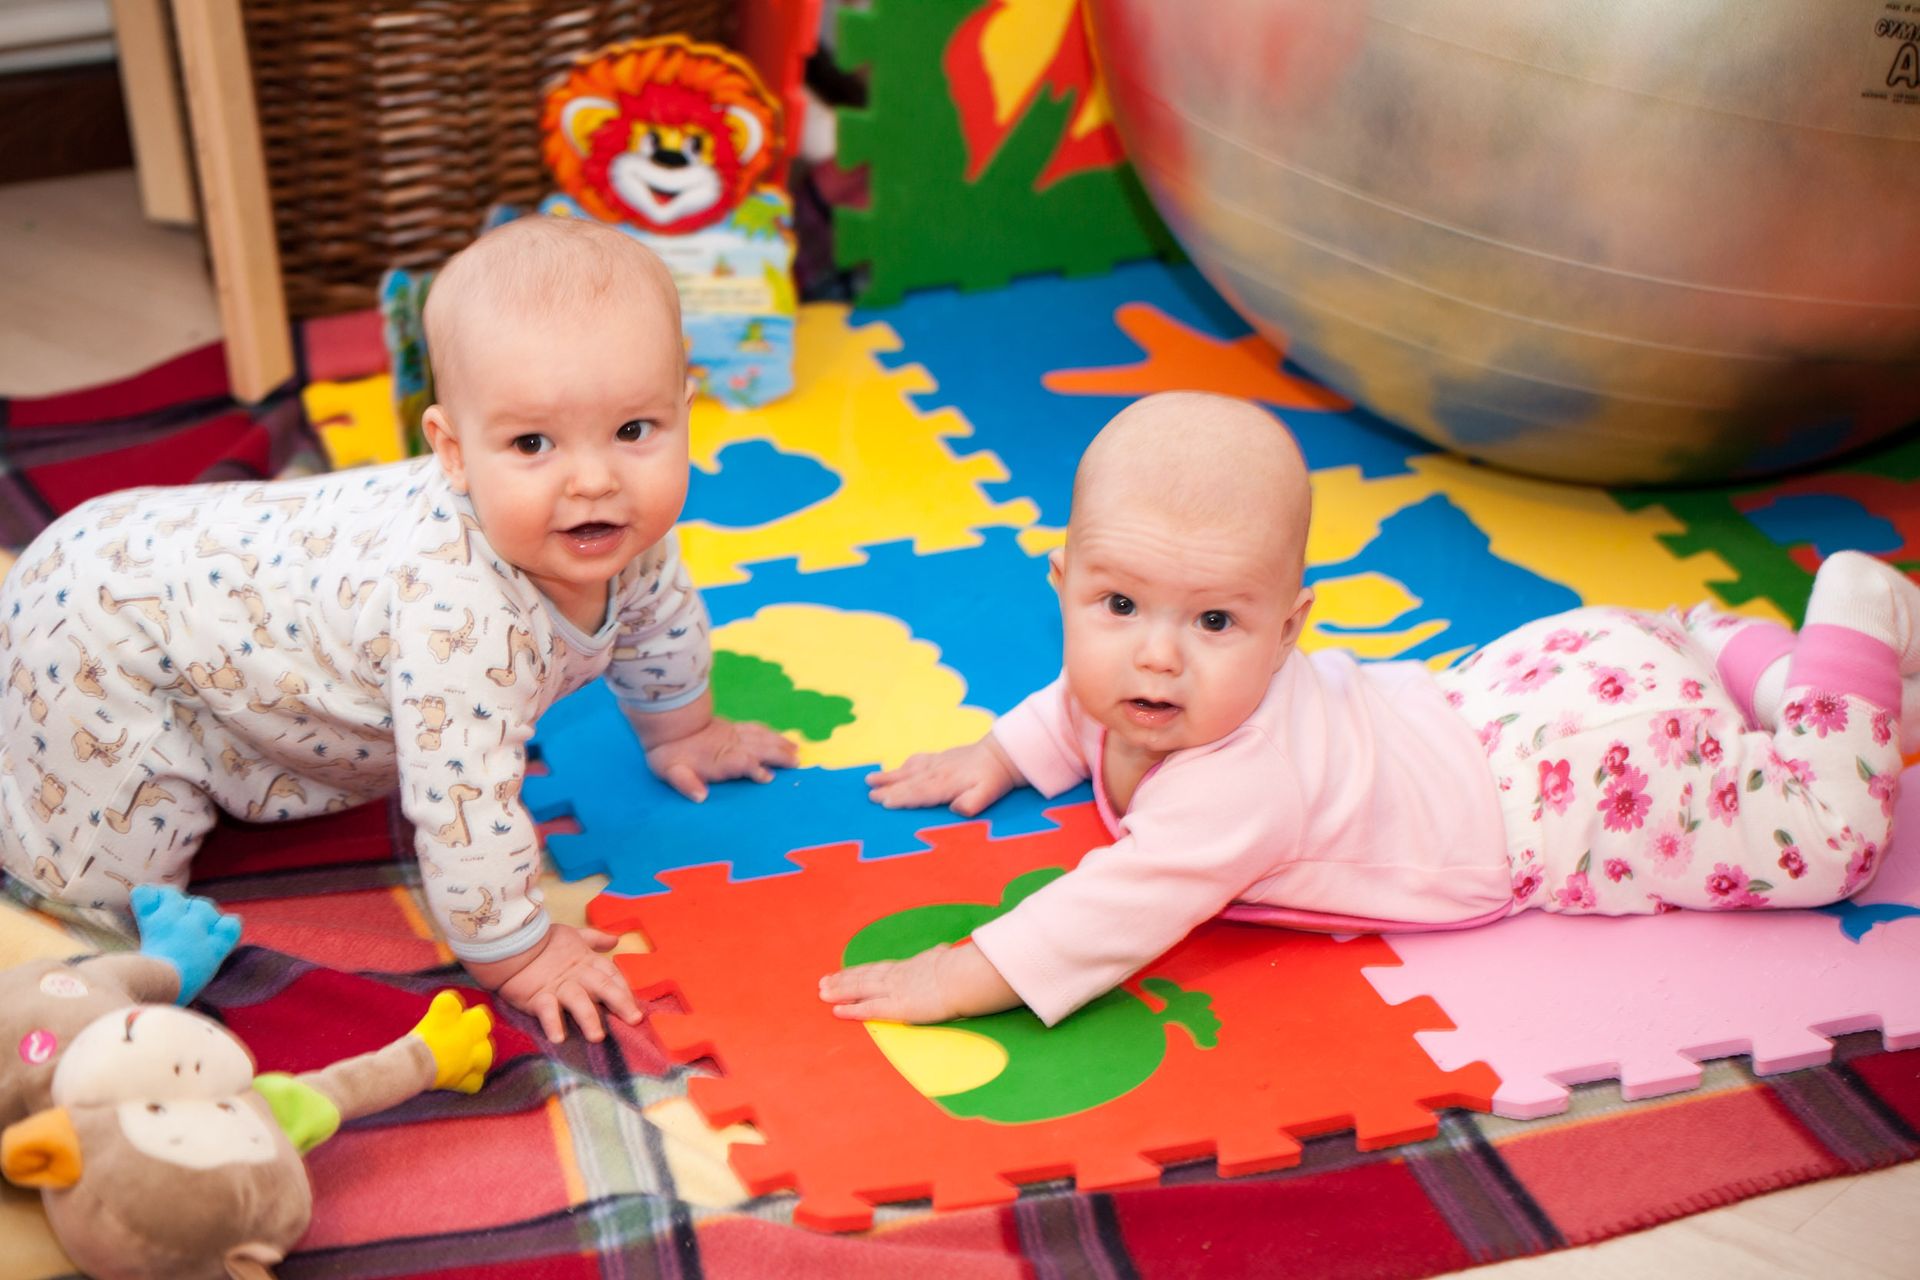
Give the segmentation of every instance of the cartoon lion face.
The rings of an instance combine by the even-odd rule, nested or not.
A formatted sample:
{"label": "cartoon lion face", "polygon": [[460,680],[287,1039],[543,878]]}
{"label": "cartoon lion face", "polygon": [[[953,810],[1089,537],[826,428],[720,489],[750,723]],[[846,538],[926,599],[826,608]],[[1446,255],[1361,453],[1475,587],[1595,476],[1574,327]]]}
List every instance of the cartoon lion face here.
{"label": "cartoon lion face", "polygon": [[544,155],[562,191],[596,216],[668,235],[692,231],[722,221],[771,170],[781,143],[779,108],[750,66],[727,51],[674,36],[639,41],[615,47],[572,69],[547,97],[543,115]]}

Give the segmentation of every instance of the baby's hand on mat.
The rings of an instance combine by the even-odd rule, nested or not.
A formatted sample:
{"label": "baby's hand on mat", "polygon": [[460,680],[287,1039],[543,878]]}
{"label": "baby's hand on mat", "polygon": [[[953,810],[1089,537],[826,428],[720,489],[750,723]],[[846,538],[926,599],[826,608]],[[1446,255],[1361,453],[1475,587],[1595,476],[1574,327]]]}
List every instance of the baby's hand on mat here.
{"label": "baby's hand on mat", "polygon": [[604,1038],[600,1005],[631,1025],[643,1017],[633,993],[607,953],[619,942],[616,936],[598,930],[555,923],[541,944],[520,956],[493,963],[468,963],[467,968],[480,983],[495,990],[504,1002],[537,1018],[551,1043],[565,1041],[565,1015],[570,1013],[588,1040],[596,1043]]}
{"label": "baby's hand on mat", "polygon": [[797,763],[797,750],[790,741],[766,726],[749,722],[734,722],[715,717],[694,733],[655,744],[646,750],[647,763],[657,776],[689,799],[702,802],[708,794],[707,783],[746,777],[762,783],[772,781],[771,767],[791,767]]}
{"label": "baby's hand on mat", "polygon": [[896,768],[868,775],[871,800],[891,809],[948,805],[955,814],[968,817],[976,815],[1024,781],[991,735],[975,743],[930,754],[916,754]]}
{"label": "baby's hand on mat", "polygon": [[905,960],[876,962],[847,968],[820,980],[819,995],[839,1018],[930,1023],[996,1012],[1020,1005],[1020,999],[978,948],[964,943],[955,947],[944,943]]}

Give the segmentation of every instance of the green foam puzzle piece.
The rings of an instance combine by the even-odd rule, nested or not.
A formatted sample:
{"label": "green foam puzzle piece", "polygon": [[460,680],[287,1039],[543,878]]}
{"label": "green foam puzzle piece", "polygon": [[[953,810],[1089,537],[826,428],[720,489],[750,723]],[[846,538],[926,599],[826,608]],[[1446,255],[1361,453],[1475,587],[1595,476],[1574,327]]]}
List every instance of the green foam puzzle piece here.
{"label": "green foam puzzle piece", "polygon": [[1682,559],[1701,552],[1716,552],[1737,574],[1732,581],[1710,583],[1725,604],[1736,608],[1759,598],[1771,602],[1788,620],[1802,618],[1813,580],[1792,558],[1788,549],[1765,535],[1734,505],[1735,497],[1763,486],[1748,489],[1620,492],[1613,495],[1627,510],[1636,510],[1655,505],[1663,507],[1686,528],[1683,533],[1658,535],[1660,541]]}
{"label": "green foam puzzle piece", "polygon": [[796,731],[811,741],[825,741],[835,729],[853,722],[852,699],[797,687],[780,663],[725,650],[716,650],[713,655],[712,683],[716,715],[729,720],[759,722],[781,732]]}
{"label": "green foam puzzle piece", "polygon": [[838,47],[844,65],[869,67],[869,106],[839,111],[839,163],[869,166],[869,208],[835,210],[836,257],[842,266],[870,265],[870,276],[859,300],[864,305],[892,304],[911,288],[957,285],[968,290],[999,287],[1017,276],[1045,272],[1085,275],[1101,273],[1118,263],[1152,255],[1176,257],[1179,251],[1129,165],[1070,174],[1041,191],[1034,190],[1076,102],[1041,91],[976,182],[966,181],[967,156],[959,118],[942,66],[945,48],[962,22],[980,9],[984,0],[876,0],[871,9],[841,14]]}

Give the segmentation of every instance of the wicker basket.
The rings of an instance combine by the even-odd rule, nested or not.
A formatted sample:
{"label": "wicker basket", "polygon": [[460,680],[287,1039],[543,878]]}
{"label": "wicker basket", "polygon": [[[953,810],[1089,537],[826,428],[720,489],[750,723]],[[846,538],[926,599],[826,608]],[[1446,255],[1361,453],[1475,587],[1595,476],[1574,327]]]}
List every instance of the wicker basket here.
{"label": "wicker basket", "polygon": [[376,283],[386,267],[434,265],[473,239],[485,209],[496,202],[532,203],[551,187],[540,157],[538,128],[543,87],[576,58],[613,41],[676,32],[728,44],[734,36],[736,4],[727,0],[242,0],[288,309],[297,318],[374,306]]}

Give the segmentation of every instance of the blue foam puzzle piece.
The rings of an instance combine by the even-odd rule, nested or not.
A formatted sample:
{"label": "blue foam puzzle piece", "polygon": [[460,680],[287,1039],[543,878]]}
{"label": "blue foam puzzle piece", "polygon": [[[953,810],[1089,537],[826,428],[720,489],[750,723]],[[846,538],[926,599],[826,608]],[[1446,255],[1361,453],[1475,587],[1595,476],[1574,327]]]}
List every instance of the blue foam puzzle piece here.
{"label": "blue foam puzzle piece", "polygon": [[1803,494],[1782,496],[1747,513],[1747,519],[1771,540],[1784,546],[1808,544],[1823,558],[1848,548],[1886,556],[1901,550],[1906,542],[1891,521],[1869,512],[1854,499],[1836,495]]}
{"label": "blue foam puzzle piece", "polygon": [[[713,785],[706,803],[692,804],[651,775],[639,745],[610,691],[598,681],[560,701],[542,719],[534,748],[551,773],[526,777],[522,796],[537,822],[570,816],[581,824],[581,834],[551,834],[545,844],[565,879],[602,872],[610,877],[609,893],[640,897],[667,890],[656,877],[663,870],[726,862],[735,881],[796,872],[787,855],[792,850],[858,840],[867,859],[925,851],[917,832],[965,820],[943,810],[887,810],[867,799],[866,769],[796,769],[779,771],[773,783],[732,782]],[[1052,801],[1022,787],[984,813],[994,837],[1056,829],[1043,810],[1091,798],[1084,786]]]}
{"label": "blue foam puzzle piece", "polygon": [[795,558],[749,564],[749,581],[703,591],[715,627],[750,616],[769,604],[804,603],[893,616],[906,624],[915,638],[938,645],[941,663],[961,674],[967,685],[966,703],[1000,715],[1060,673],[1062,640],[1057,599],[1047,580],[1046,557],[1026,554],[1011,528],[983,529],[981,546],[915,556],[910,539],[865,548],[867,564],[817,572],[800,573]]}
{"label": "blue foam puzzle piece", "polygon": [[[946,442],[957,456],[991,451],[1007,466],[1009,481],[982,485],[995,500],[1029,497],[1040,507],[1040,523],[1061,528],[1067,520],[1074,463],[1105,421],[1131,401],[1129,396],[1060,395],[1045,388],[1041,378],[1053,371],[1134,364],[1143,353],[1112,318],[1125,303],[1147,303],[1189,327],[1227,341],[1252,332],[1192,267],[1142,261],[1093,278],[1032,277],[992,293],[966,294],[947,289],[918,292],[896,307],[855,312],[853,322],[883,321],[901,337],[902,348],[880,357],[889,366],[920,364],[933,376],[938,389],[913,397],[921,410],[955,407],[973,427],[973,434]],[[1287,408],[1283,413],[1313,470],[1353,465],[1369,477],[1405,474],[1408,458],[1433,451],[1432,447],[1361,409],[1339,414]]]}
{"label": "blue foam puzzle piece", "polygon": [[733,442],[719,451],[713,472],[693,466],[682,520],[701,521],[723,528],[758,527],[797,513],[829,497],[841,487],[841,479],[813,456],[784,451],[765,439]]}
{"label": "blue foam puzzle piece", "polygon": [[1329,635],[1403,631],[1434,618],[1447,622],[1442,630],[1398,656],[1418,661],[1457,649],[1485,644],[1525,623],[1579,606],[1578,593],[1492,554],[1489,537],[1443,494],[1435,494],[1384,519],[1378,534],[1355,558],[1308,568],[1307,583],[1372,571],[1400,582],[1421,603],[1397,617],[1376,627],[1346,627],[1322,622],[1321,629]]}
{"label": "blue foam puzzle piece", "polygon": [[1837,918],[1844,933],[1851,940],[1858,944],[1875,926],[1910,917],[1920,917],[1920,906],[1894,902],[1863,904],[1848,899],[1813,909]]}

